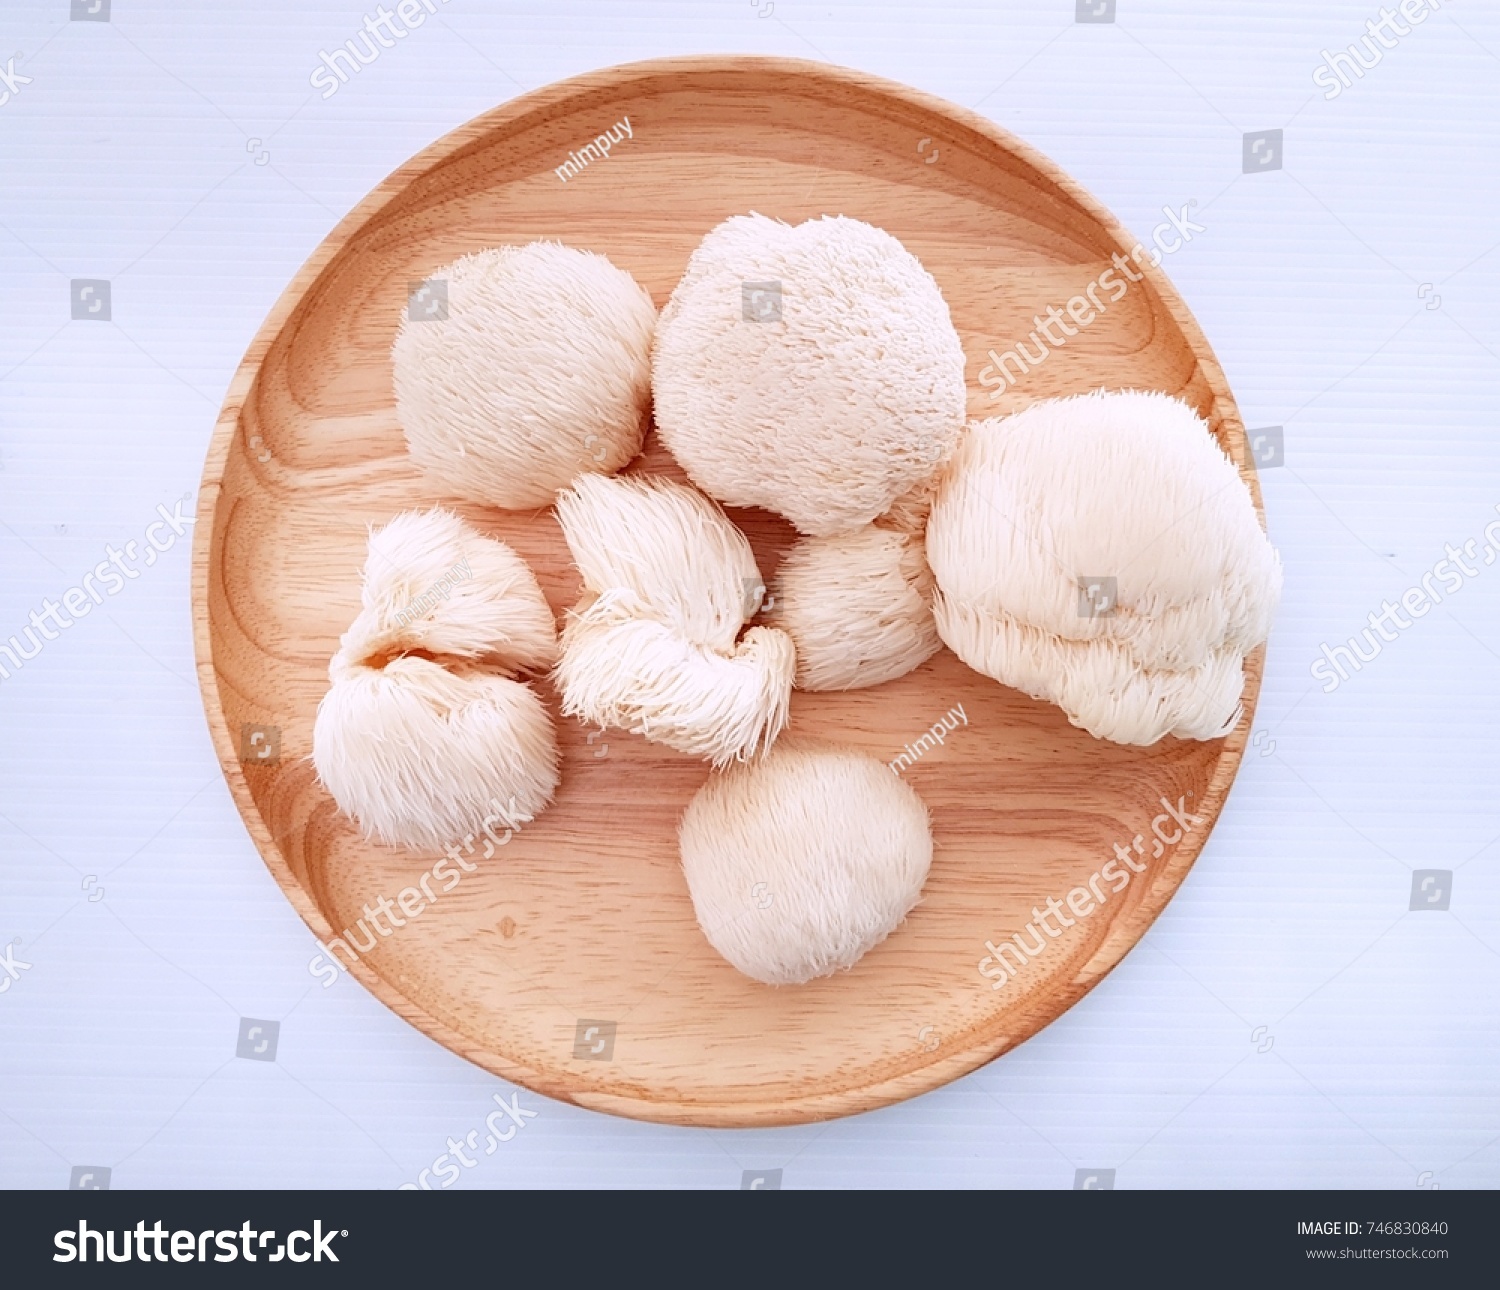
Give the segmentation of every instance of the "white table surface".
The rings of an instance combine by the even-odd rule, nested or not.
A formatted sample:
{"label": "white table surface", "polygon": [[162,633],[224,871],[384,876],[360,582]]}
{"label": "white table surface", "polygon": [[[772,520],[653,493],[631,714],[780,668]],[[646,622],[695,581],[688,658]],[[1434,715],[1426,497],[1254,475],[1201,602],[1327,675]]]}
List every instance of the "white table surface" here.
{"label": "white table surface", "polygon": [[[1115,1169],[1115,1187],[1493,1188],[1500,1184],[1500,738],[1500,571],[1485,567],[1331,694],[1309,675],[1320,644],[1342,641],[1500,514],[1500,232],[1495,134],[1500,122],[1500,6],[1449,0],[1332,101],[1311,80],[1322,54],[1361,37],[1378,4],[1119,2],[1115,23],[1076,23],[1073,0],[970,6],[830,3],[451,3],[326,101],[308,86],[319,56],[361,28],[360,0],[113,0],[109,22],[70,21],[69,0],[7,0],[0,12],[0,64],[17,86],[0,109],[0,639],[196,487],[215,414],[232,371],[280,289],[337,220],[396,165],[451,128],[519,92],[589,69],[660,55],[736,51],[825,59],[902,81],[983,112],[1053,157],[1140,235],[1190,199],[1205,230],[1165,264],[1223,361],[1249,426],[1285,426],[1286,465],[1263,472],[1270,528],[1288,571],[1252,748],[1218,828],[1175,900],[1118,970],[1070,1012],[1015,1052],[940,1091],[879,1112],[802,1129],[713,1131],[646,1126],[519,1094],[536,1118],[454,1186],[740,1187],[745,1170],[782,1169],[782,1186],[1073,1187],[1079,1170]],[[212,753],[193,672],[186,540],[0,684],[0,948],[28,966],[0,976],[0,1186],[58,1189],[81,1167],[116,1187],[393,1187],[417,1176],[512,1089],[413,1030],[346,977],[325,991],[306,972],[313,938],[275,886],[242,827]],[[1283,128],[1283,168],[1242,175],[1242,135]],[[274,1062],[235,1057],[240,1017],[281,1022]],[[110,322],[70,319],[72,279],[110,282]],[[1449,909],[1409,909],[1415,869],[1452,870]]]}

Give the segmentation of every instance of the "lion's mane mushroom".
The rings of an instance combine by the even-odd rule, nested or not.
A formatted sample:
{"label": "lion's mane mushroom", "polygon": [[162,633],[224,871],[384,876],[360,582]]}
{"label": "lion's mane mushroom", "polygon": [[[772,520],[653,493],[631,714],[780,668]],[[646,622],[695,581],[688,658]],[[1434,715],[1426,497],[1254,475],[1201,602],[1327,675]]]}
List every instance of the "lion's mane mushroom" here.
{"label": "lion's mane mushroom", "polygon": [[544,670],[556,656],[555,622],[531,571],[511,548],[477,533],[448,511],[401,514],[369,538],[360,612],[330,664],[331,687],[319,705],[313,732],[313,761],[321,780],[341,810],[382,843],[438,850],[478,833],[487,820],[530,821],[549,803],[559,780],[557,739],[546,706],[519,674]]}
{"label": "lion's mane mushroom", "polygon": [[783,741],[762,761],[714,774],[689,803],[678,830],[682,863],[700,927],[716,950],[741,973],[771,985],[800,983],[850,967],[897,927],[919,899],[934,853],[927,810],[915,791],[881,763],[860,753],[809,747]]}
{"label": "lion's mane mushroom", "polygon": [[726,504],[777,511],[804,533],[823,536],[858,528],[887,511],[896,499],[943,464],[958,440],[965,417],[964,355],[944,300],[932,276],[892,235],[859,220],[831,216],[792,226],[756,214],[732,217],[712,230],[695,250],[659,321],[653,355],[652,378],[656,425],[663,442],[697,485]]}
{"label": "lion's mane mushroom", "polygon": [[768,749],[786,722],[794,662],[793,644],[785,632],[762,626],[739,633],[754,610],[760,577],[747,540],[711,501],[689,488],[661,478],[584,476],[558,495],[557,516],[584,583],[584,595],[565,624],[555,676],[563,697],[563,712],[598,725],[619,727],[718,764],[749,758]]}
{"label": "lion's mane mushroom", "polygon": [[[650,411],[650,352],[657,314],[646,290],[604,256],[548,242],[489,249],[463,257],[431,274],[429,296],[415,294],[392,347],[397,414],[415,464],[454,495],[507,509],[548,505],[556,491],[583,473],[616,471],[639,453]],[[441,282],[447,303],[434,293]]]}
{"label": "lion's mane mushroom", "polygon": [[926,560],[923,534],[933,488],[926,482],[897,501],[890,512],[863,528],[827,537],[801,536],[778,565],[771,604],[765,610],[769,621],[791,635],[796,649],[796,687],[806,690],[845,690],[874,686],[907,674],[942,647],[931,608],[934,585]]}
{"label": "lion's mane mushroom", "polygon": [[941,637],[969,666],[1063,709],[1072,723],[1101,738],[1127,744],[1150,745],[1166,735],[1208,740],[1228,733],[1240,718],[1244,655],[1265,640],[1281,587],[1280,561],[1264,534],[1243,480],[1196,413],[1182,401],[1158,392],[1097,393],[1035,404],[1012,417],[973,422],[941,480],[927,528],[927,556],[938,587],[933,610]]}

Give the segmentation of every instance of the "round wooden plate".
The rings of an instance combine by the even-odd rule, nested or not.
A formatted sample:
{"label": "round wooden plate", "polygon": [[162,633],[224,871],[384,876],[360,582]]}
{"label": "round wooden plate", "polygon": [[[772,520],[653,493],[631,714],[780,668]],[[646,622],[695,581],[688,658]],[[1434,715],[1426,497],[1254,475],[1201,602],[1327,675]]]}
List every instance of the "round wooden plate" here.
{"label": "round wooden plate", "polygon": [[[1079,293],[1135,241],[1089,196],[1041,155],[972,112],[861,73],[777,58],[705,57],[654,61],[596,72],[528,94],[453,132],[388,177],[324,241],[273,309],[233,380],[205,462],[192,576],[198,668],[212,734],[236,802],[269,869],[320,941],[346,934],[375,942],[352,971],[382,1001],[439,1042],[508,1080],[585,1107],[644,1119],[718,1127],[794,1123],[863,1111],[935,1088],[1023,1042],[1080,998],[1132,948],[1180,883],[1212,827],[1241,757],[1260,678],[1261,655],[1250,660],[1244,721],[1224,740],[1122,748],[1070,727],[1060,712],[971,672],[946,650],[900,681],[850,694],[794,694],[791,729],[893,759],[960,704],[966,720],[902,772],[930,806],[937,852],[921,905],[853,970],[800,987],[770,988],[741,977],[715,954],[698,929],[677,857],[675,822],[709,769],[641,738],[559,720],[564,780],[553,806],[470,872],[419,886],[438,858],[367,844],[318,784],[309,759],[312,724],[338,638],[356,613],[367,526],[441,499],[409,464],[394,412],[389,351],[410,288],[456,255],[546,237],[607,254],[664,303],[701,236],[726,216],[753,210],[791,222],[840,213],[885,227],[921,259],[942,287],[967,353],[971,416],[1011,410],[1030,399],[1103,387],[1159,388],[1191,401],[1235,460],[1245,463],[1243,425],[1209,344],[1163,274],[1153,270],[999,400],[976,379],[989,359],[1030,334],[1033,317]],[[560,617],[579,587],[551,512],[517,514],[460,506],[461,513],[526,556]],[[1042,949],[997,984],[989,943],[1019,932],[1056,900]],[[736,511],[769,578],[791,534],[775,517]],[[565,180],[556,172],[573,152],[628,117],[630,137]],[[420,912],[376,935],[364,911],[409,889]],[[681,473],[653,440],[635,470]],[[1116,860],[1140,836],[1139,873]],[[1186,831],[1164,808],[1199,817]]]}

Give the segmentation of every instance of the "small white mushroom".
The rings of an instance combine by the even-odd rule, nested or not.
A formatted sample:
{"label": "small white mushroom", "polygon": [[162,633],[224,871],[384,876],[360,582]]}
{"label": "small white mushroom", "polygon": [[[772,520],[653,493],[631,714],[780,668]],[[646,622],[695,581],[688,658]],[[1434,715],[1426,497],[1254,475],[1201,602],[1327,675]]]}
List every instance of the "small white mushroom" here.
{"label": "small white mushroom", "polygon": [[716,950],[741,973],[767,984],[801,983],[849,967],[894,930],[917,902],[934,853],[927,810],[915,791],[881,763],[860,753],[813,748],[782,742],[762,761],[713,775],[687,806],[679,830],[681,860],[700,927]]}
{"label": "small white mushroom", "polygon": [[771,621],[791,636],[796,648],[796,686],[811,691],[844,690],[874,686],[907,674],[942,647],[931,609],[932,581],[920,536],[872,526],[829,537],[801,537],[784,557],[777,571]]}
{"label": "small white mushroom", "polygon": [[1100,393],[1035,404],[1014,416],[973,423],[941,480],[927,528],[927,557],[938,587],[933,613],[942,638],[970,667],[1063,708],[1072,723],[1114,742],[1145,745],[1169,735],[1206,740],[1226,734],[1239,720],[1243,656],[1265,640],[1281,588],[1281,564],[1259,524],[1248,490],[1202,420],[1182,401],[1155,392]]}
{"label": "small white mushroom", "polygon": [[418,651],[477,661],[508,675],[545,670],[556,659],[556,622],[531,569],[509,545],[481,535],[448,510],[402,513],[370,535],[362,591],[362,610],[342,643],[346,653],[363,659],[383,651]]}
{"label": "small white mushroom", "polygon": [[565,624],[555,678],[563,697],[563,712],[597,725],[619,727],[718,764],[757,756],[770,747],[786,722],[794,664],[794,647],[785,632],[762,626],[738,635],[752,612],[760,578],[747,540],[713,503],[691,489],[665,479],[588,477],[558,495],[557,516],[584,581],[584,596]]}
{"label": "small white mushroom", "polygon": [[652,377],[658,435],[697,485],[726,504],[772,509],[807,534],[829,535],[854,529],[872,521],[948,458],[963,427],[966,403],[963,351],[938,285],[918,261],[890,233],[845,217],[813,219],[795,227],[755,214],[730,218],[704,237],[662,313],[654,348]]}
{"label": "small white mushroom", "polygon": [[511,510],[547,505],[558,490],[583,473],[617,471],[639,452],[650,411],[650,352],[657,314],[647,291],[604,256],[547,242],[482,250],[434,271],[428,281],[446,291],[446,304],[434,296],[430,315],[414,302],[404,317],[392,349],[397,416],[414,462],[454,495]]}
{"label": "small white mushroom", "polygon": [[402,514],[369,537],[361,609],[330,665],[331,686],[319,706],[313,730],[313,761],[321,780],[341,810],[361,824],[366,834],[388,844],[441,849],[479,832],[489,818],[528,822],[548,804],[558,784],[558,751],[552,721],[538,695],[515,674],[544,669],[556,656],[555,621],[530,569],[510,547],[477,533],[447,511]]}

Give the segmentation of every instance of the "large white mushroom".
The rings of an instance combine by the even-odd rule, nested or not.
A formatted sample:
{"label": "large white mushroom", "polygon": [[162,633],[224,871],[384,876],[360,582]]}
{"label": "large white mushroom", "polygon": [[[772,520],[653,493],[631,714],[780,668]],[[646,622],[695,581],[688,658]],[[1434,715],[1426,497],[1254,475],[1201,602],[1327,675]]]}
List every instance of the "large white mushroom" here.
{"label": "large white mushroom", "polygon": [[1281,588],[1281,566],[1260,525],[1246,485],[1192,407],[1160,392],[1098,393],[1035,404],[1012,417],[973,422],[941,480],[927,528],[927,557],[938,586],[933,612],[942,638],[970,667],[1063,708],[1072,723],[1115,743],[1151,744],[1168,734],[1199,740],[1223,736],[1239,721],[1244,655],[1265,640]]}
{"label": "large white mushroom", "polygon": [[682,864],[700,927],[716,950],[743,974],[770,985],[800,983],[850,967],[894,930],[917,902],[934,853],[927,810],[915,791],[881,763],[860,753],[807,747],[783,741],[762,761],[713,775],[687,806],[679,831]]}
{"label": "large white mushroom", "polygon": [[428,475],[457,496],[509,509],[549,505],[555,492],[584,472],[615,472],[639,452],[650,413],[650,352],[657,313],[646,290],[604,256],[548,242],[481,250],[435,271],[428,280],[428,296],[412,301],[392,347],[396,409],[412,458]]}
{"label": "large white mushroom", "polygon": [[725,504],[772,509],[809,535],[831,535],[866,525],[947,460],[965,419],[964,355],[945,302],[933,278],[894,236],[853,218],[827,217],[792,226],[754,214],[734,217],[713,228],[696,250],[660,318],[654,350],[652,380],[658,435],[698,486]]}
{"label": "large white mushroom", "polygon": [[597,725],[619,727],[718,764],[754,757],[770,748],[786,721],[794,664],[793,643],[784,632],[761,625],[739,635],[752,612],[760,577],[748,542],[716,505],[690,488],[659,478],[585,476],[558,496],[557,515],[584,582],[584,595],[565,624],[555,676],[563,697],[563,712]]}
{"label": "large white mushroom", "polygon": [[320,779],[341,809],[381,843],[442,850],[474,833],[498,813],[515,825],[532,819],[549,803],[559,781],[557,740],[546,706],[519,674],[543,670],[555,659],[557,649],[553,616],[529,568],[510,547],[475,532],[448,511],[405,513],[370,535],[360,610],[329,666],[331,686],[318,707],[313,734],[313,760]]}

